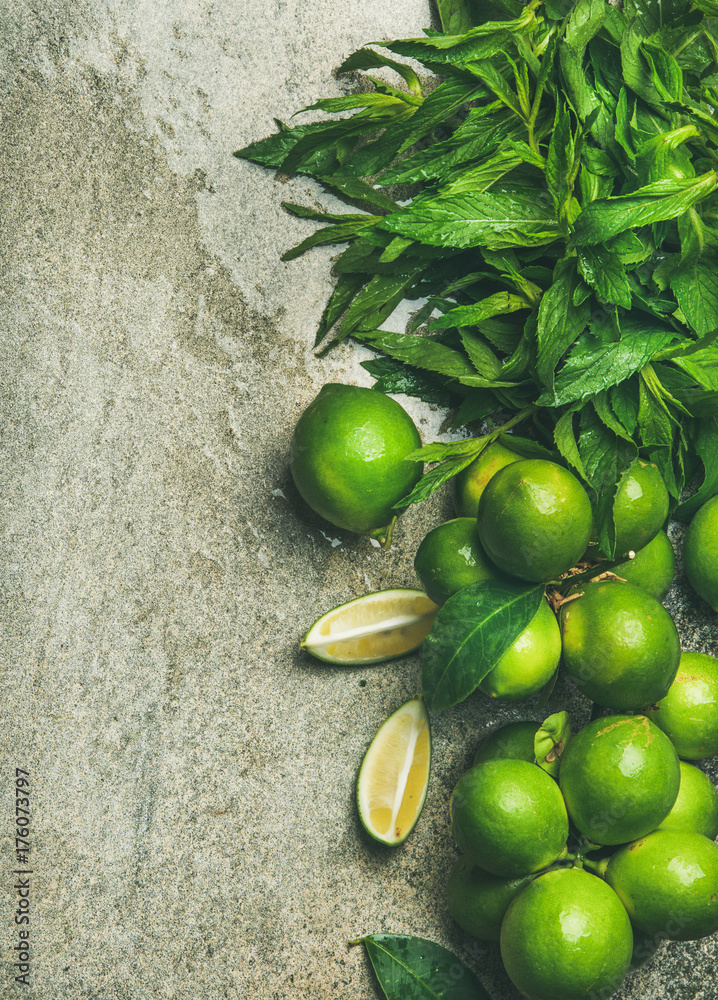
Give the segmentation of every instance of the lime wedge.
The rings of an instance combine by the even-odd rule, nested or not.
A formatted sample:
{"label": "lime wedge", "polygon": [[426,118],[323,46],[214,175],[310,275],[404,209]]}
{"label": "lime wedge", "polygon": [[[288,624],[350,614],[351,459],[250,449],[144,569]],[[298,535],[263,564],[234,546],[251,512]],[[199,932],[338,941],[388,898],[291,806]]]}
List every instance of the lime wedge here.
{"label": "lime wedge", "polygon": [[412,831],[421,813],[426,796],[430,771],[431,741],[429,716],[423,699],[419,697],[406,702],[385,721],[372,741],[364,757],[357,780],[357,802],[360,819],[366,831],[375,839],[387,845],[401,844]]}
{"label": "lime wedge", "polygon": [[340,606],[326,613],[315,622],[301,641],[301,647],[320,660],[341,665],[363,665],[381,662],[405,655],[417,649],[425,639],[439,606],[429,599],[423,591],[411,589],[392,589],[368,594]]}

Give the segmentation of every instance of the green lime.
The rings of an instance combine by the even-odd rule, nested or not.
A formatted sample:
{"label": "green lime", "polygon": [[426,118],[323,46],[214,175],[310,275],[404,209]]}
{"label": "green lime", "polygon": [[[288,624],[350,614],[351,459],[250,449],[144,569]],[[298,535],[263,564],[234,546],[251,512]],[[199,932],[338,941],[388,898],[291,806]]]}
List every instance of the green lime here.
{"label": "green lime", "polygon": [[718,931],[718,845],[698,833],[673,830],[657,830],[631,844],[627,844],[610,857],[604,877],[621,899],[633,924],[646,933],[682,941],[698,939]]}
{"label": "green lime", "polygon": [[682,830],[701,834],[713,841],[718,834],[718,792],[707,774],[694,765],[680,761],[680,784],[678,796],[671,811],[657,828],[662,829]]}
{"label": "green lime", "polygon": [[475,765],[461,777],[454,790],[451,802],[452,832],[459,848],[481,867],[496,875],[513,878],[529,874],[547,866],[555,861],[565,846],[568,834],[568,822],[565,805],[557,784],[539,767],[523,760],[499,759]]}
{"label": "green lime", "polygon": [[556,672],[561,656],[561,634],[557,619],[546,600],[542,600],[538,611],[530,623],[503,655],[493,669],[480,681],[479,688],[484,694],[500,700],[515,701],[529,697],[542,689]]}
{"label": "green lime", "polygon": [[684,651],[681,656],[679,666],[675,679],[667,693],[656,705],[646,711],[647,716],[668,735],[680,756],[689,759],[701,759],[718,755],[718,659],[703,653]]}
{"label": "green lime", "polygon": [[479,537],[489,557],[503,570],[524,580],[540,582],[558,577],[572,566],[584,553],[591,533],[592,515],[588,496],[579,482],[567,469],[541,458],[517,461],[501,469],[491,478],[480,499],[478,514]]}
{"label": "green lime", "polygon": [[479,746],[474,757],[474,764],[492,760],[505,758],[526,760],[530,763],[535,763],[534,738],[541,724],[533,721],[522,721],[507,724],[493,731]]}
{"label": "green lime", "polygon": [[454,478],[454,500],[457,514],[469,517],[476,518],[480,498],[487,483],[498,470],[521,459],[517,454],[496,441],[483,450],[475,460]]}
{"label": "green lime", "polygon": [[654,537],[663,526],[668,515],[669,503],[669,495],[664,481],[656,465],[638,457],[622,477],[614,502],[613,509],[617,556],[641,549]]}
{"label": "green lime", "polygon": [[563,646],[563,663],[567,673],[581,692],[600,705],[624,711],[638,711],[662,698],[669,690],[677,671],[680,657],[680,639],[672,618],[660,602],[639,588],[627,583],[606,581],[586,584],[580,597],[562,605],[560,615]]}
{"label": "green lime", "polygon": [[405,459],[410,452],[422,446],[419,434],[411,418],[396,401],[378,391],[356,386],[334,383],[326,385],[299,418],[290,444],[290,469],[298,491],[311,508],[334,525],[362,534],[370,534],[388,544],[395,512],[393,508],[416,484],[422,473],[422,463]]}
{"label": "green lime", "polygon": [[651,832],[666,818],[677,798],[680,780],[679,762],[674,747],[665,735],[644,716],[616,715],[593,720],[576,734],[565,749],[561,759],[559,782],[570,818],[582,835],[595,844],[612,845],[625,843]]}
{"label": "green lime", "polygon": [[532,879],[532,875],[510,880],[491,874],[475,864],[463,854],[452,867],[447,884],[447,900],[450,913],[462,929],[474,937],[483,940],[499,940],[502,920],[511,901]]}
{"label": "green lime", "polygon": [[691,585],[698,595],[709,604],[714,611],[718,610],[718,495],[704,504],[695,515],[689,525],[685,536],[684,554],[686,574]]}
{"label": "green lime", "polygon": [[564,868],[546,873],[536,878],[516,896],[508,909],[501,928],[501,956],[510,979],[528,1000],[603,1000],[615,992],[628,971],[632,959],[633,939],[629,919],[616,893],[597,876],[576,868]]}
{"label": "green lime", "polygon": [[665,532],[661,529],[652,540],[635,553],[634,558],[613,567],[613,572],[627,582],[642,589],[661,602],[670,589],[675,573],[675,554],[671,543]]}
{"label": "green lime", "polygon": [[447,521],[430,530],[419,545],[414,561],[414,568],[428,596],[437,603],[441,604],[460,589],[473,583],[496,578],[497,570],[487,558],[479,541],[475,518],[462,517]]}

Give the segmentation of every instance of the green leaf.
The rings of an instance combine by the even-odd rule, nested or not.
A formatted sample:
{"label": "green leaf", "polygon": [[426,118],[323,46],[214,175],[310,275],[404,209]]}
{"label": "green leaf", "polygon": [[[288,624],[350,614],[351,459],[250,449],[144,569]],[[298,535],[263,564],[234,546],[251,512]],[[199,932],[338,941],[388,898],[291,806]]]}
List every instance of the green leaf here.
{"label": "green leaf", "polygon": [[343,166],[343,172],[364,177],[376,174],[388,167],[393,159],[453,116],[462,105],[483,94],[483,88],[474,81],[457,78],[450,78],[441,83],[426,98],[420,107],[412,109],[399,120],[394,120],[386,130],[375,139],[369,141],[359,148]]}
{"label": "green leaf", "polygon": [[414,94],[421,95],[422,89],[418,78],[413,68],[406,64],[396,61],[385,55],[366,48],[362,48],[354,53],[338,68],[337,73],[343,73],[386,67],[391,68],[401,76]]}
{"label": "green leaf", "polygon": [[546,163],[546,181],[553,199],[555,211],[563,230],[567,232],[579,208],[573,199],[573,191],[580,164],[581,135],[574,136],[571,124],[571,116],[566,106],[561,106],[557,109],[553,132],[551,136]]}
{"label": "green leaf", "polygon": [[547,389],[536,401],[539,406],[557,406],[588,398],[625,380],[648,364],[659,351],[674,339],[675,333],[671,330],[663,330],[647,327],[640,328],[626,332],[620,341],[606,344],[596,342],[592,336],[586,335],[578,342],[557,376],[552,390]]}
{"label": "green leaf", "polygon": [[464,247],[485,246],[490,249],[501,249],[514,246],[536,246],[551,243],[558,237],[558,227],[552,212],[538,191],[531,197],[527,194],[516,192],[497,193],[487,192],[483,194],[466,194],[424,201],[414,204],[382,221],[381,228],[436,246]]}
{"label": "green leaf", "polygon": [[718,174],[711,170],[694,179],[656,181],[630,194],[594,201],[585,207],[575,222],[574,241],[577,246],[600,244],[629,229],[664,220],[673,219],[704,198],[718,187]]}
{"label": "green leaf", "polygon": [[565,412],[559,419],[554,429],[554,441],[561,456],[585,479],[586,475],[578,448],[574,427],[574,411],[572,409]]}
{"label": "green leaf", "polygon": [[693,256],[683,261],[671,277],[670,286],[686,319],[694,330],[702,336],[718,328],[718,252],[710,252],[697,256]]}
{"label": "green leaf", "polygon": [[372,388],[387,394],[404,394],[448,408],[454,406],[457,400],[441,381],[434,378],[395,359],[384,357],[378,357],[361,363],[362,367],[376,380]]}
{"label": "green leaf", "polygon": [[462,35],[471,28],[471,10],[468,0],[436,0],[443,32],[448,35]]}
{"label": "green leaf", "polygon": [[453,378],[474,375],[474,369],[470,362],[462,353],[432,339],[416,335],[410,335],[379,330],[361,330],[354,334],[355,338],[364,342],[392,357],[421,369],[428,370],[437,374]]}
{"label": "green leaf", "polygon": [[495,380],[499,378],[501,370],[501,363],[484,339],[467,328],[461,328],[460,333],[460,338],[463,346],[472,364],[478,373],[488,380]]}
{"label": "green leaf", "polygon": [[366,274],[341,274],[323,312],[317,331],[314,346],[318,346],[332,327],[346,310],[353,299],[359,291],[366,283],[368,279]]}
{"label": "green leaf", "polygon": [[597,294],[607,302],[629,309],[631,305],[631,290],[625,268],[619,257],[609,251],[604,247],[587,247],[580,248],[577,256],[579,272],[585,281],[596,290]]}
{"label": "green leaf", "polygon": [[615,554],[615,528],[612,514],[613,502],[619,481],[639,453],[636,445],[615,434],[605,427],[592,405],[587,405],[580,413],[579,451],[585,472],[585,479],[591,488],[597,534],[601,550],[609,559]]}
{"label": "green leaf", "polygon": [[417,269],[397,275],[375,275],[364,288],[356,295],[343,320],[341,332],[343,338],[364,327],[369,328],[380,325],[403,299],[407,289],[411,285],[422,269]]}
{"label": "green leaf", "polygon": [[534,738],[534,750],[537,764],[554,778],[558,779],[560,764],[560,759],[571,739],[571,733],[570,718],[568,712],[563,711],[551,715],[545,720],[537,731]]}
{"label": "green leaf", "polygon": [[494,581],[484,581],[464,588],[450,598],[439,611],[423,646],[422,689],[429,710],[439,710],[453,706],[469,696],[535,616],[543,599],[544,586],[532,586]]}
{"label": "green leaf", "polygon": [[459,306],[431,322],[432,329],[442,329],[479,324],[483,321],[499,315],[509,314],[530,308],[522,297],[513,295],[508,292],[499,292],[471,305]]}
{"label": "green leaf", "polygon": [[541,383],[549,389],[553,386],[555,369],[560,359],[585,329],[590,315],[590,306],[588,300],[574,305],[574,293],[579,283],[574,257],[557,262],[552,285],[543,294],[538,311],[537,346],[536,372]]}
{"label": "green leaf", "polygon": [[316,231],[300,243],[282,255],[280,259],[284,261],[294,260],[313,247],[323,245],[344,243],[357,236],[361,229],[380,220],[381,216],[364,216],[360,217],[351,217],[352,221],[346,223],[326,227]]}
{"label": "green leaf", "polygon": [[386,1000],[491,1000],[476,977],[454,954],[443,947],[428,940],[407,935],[375,934],[362,939],[368,956]]}
{"label": "green leaf", "polygon": [[699,421],[693,448],[703,464],[703,481],[696,493],[678,507],[674,515],[681,520],[690,520],[700,507],[712,497],[718,493],[718,417],[714,416]]}
{"label": "green leaf", "polygon": [[393,505],[393,510],[400,511],[412,504],[423,502],[445,483],[467,467],[473,460],[473,454],[469,456],[450,458],[424,473],[412,491]]}

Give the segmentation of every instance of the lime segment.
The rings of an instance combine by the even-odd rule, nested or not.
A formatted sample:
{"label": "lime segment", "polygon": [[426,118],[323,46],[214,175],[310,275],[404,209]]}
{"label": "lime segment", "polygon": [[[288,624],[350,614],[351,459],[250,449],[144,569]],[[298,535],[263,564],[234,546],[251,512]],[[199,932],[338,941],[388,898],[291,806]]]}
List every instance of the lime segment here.
{"label": "lime segment", "polygon": [[326,662],[342,665],[364,665],[382,662],[405,655],[415,650],[421,645],[429,631],[438,607],[423,591],[414,589],[394,589],[368,594],[333,609],[319,618],[302,638],[301,647],[315,657]]}
{"label": "lime segment", "polygon": [[426,796],[430,771],[431,745],[429,716],[422,698],[415,698],[405,703],[385,721],[372,741],[364,757],[357,780],[357,802],[360,819],[366,831],[375,839],[385,844],[394,845],[402,843],[413,829],[421,813]]}

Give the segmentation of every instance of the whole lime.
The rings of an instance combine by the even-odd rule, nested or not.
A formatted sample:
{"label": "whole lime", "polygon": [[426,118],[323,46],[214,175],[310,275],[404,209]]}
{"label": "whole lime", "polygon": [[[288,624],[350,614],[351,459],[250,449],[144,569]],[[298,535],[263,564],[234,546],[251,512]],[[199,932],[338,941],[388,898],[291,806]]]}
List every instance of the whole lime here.
{"label": "whole lime", "polygon": [[505,758],[526,760],[531,763],[535,763],[534,741],[536,732],[540,727],[540,723],[531,721],[522,721],[507,724],[493,731],[479,746],[475,754],[473,763],[477,764],[485,761]]}
{"label": "whole lime", "polygon": [[662,601],[670,589],[675,573],[675,554],[671,543],[665,532],[661,529],[653,539],[635,553],[635,557],[613,567],[613,572],[627,582],[644,590],[657,600]]}
{"label": "whole lime", "polygon": [[696,593],[712,607],[714,611],[718,610],[718,495],[704,504],[693,517],[687,529],[684,546],[685,571],[689,581]]}
{"label": "whole lime", "polygon": [[582,835],[595,844],[616,845],[636,839],[655,829],[669,813],[677,798],[680,780],[679,762],[674,747],[665,735],[644,716],[617,715],[593,720],[576,734],[566,748],[561,758],[559,781],[570,818]]}
{"label": "whole lime", "polygon": [[624,474],[620,482],[613,506],[613,515],[615,527],[616,555],[620,556],[627,553],[631,550],[638,551],[650,541],[663,526],[667,518],[669,506],[669,496],[667,488],[659,470],[654,464],[638,458]]}
{"label": "whole lime", "polygon": [[623,903],[633,924],[644,932],[682,941],[698,939],[718,931],[718,845],[700,834],[673,830],[657,830],[631,844],[627,844],[612,855],[606,868],[605,878]]}
{"label": "whole lime", "polygon": [[552,462],[540,459],[528,459],[513,463],[500,470],[491,478],[480,499],[478,513],[479,537],[489,557],[503,570],[524,580],[542,582],[559,576],[571,567],[585,551],[591,533],[592,515],[588,496],[579,482],[568,470]]}
{"label": "whole lime", "polygon": [[557,784],[548,774],[536,765],[523,760],[497,759],[474,766],[460,778],[454,790],[450,807],[452,832],[459,848],[481,867],[493,874],[509,878],[520,877],[540,870],[555,861],[565,846],[568,834],[568,822],[565,805]]}
{"label": "whole lime", "polygon": [[454,501],[457,514],[476,518],[480,498],[487,483],[499,469],[520,460],[520,456],[507,448],[496,440],[486,447],[473,462],[454,478]]}
{"label": "whole lime", "polygon": [[690,651],[683,651],[676,676],[666,695],[645,712],[649,718],[667,734],[675,746],[679,756],[689,759],[701,759],[718,754],[718,659],[706,654]]}
{"label": "whole lime", "polygon": [[430,530],[419,545],[414,560],[414,568],[426,593],[434,602],[441,604],[456,592],[469,584],[496,578],[497,570],[487,558],[479,541],[475,518],[462,517],[447,521]]}
{"label": "whole lime", "polygon": [[631,925],[625,910],[615,892],[598,877],[576,868],[564,868],[545,873],[536,878],[517,895],[507,910],[501,929],[501,956],[510,979],[528,1000],[602,1000],[615,992],[629,969],[633,946]]}
{"label": "whole lime", "polygon": [[718,834],[718,792],[707,774],[694,765],[680,761],[680,784],[678,796],[668,816],[663,820],[658,829],[682,830],[701,834],[713,841]]}
{"label": "whole lime", "polygon": [[600,705],[624,711],[640,710],[662,698],[668,691],[676,674],[680,658],[680,640],[673,620],[662,604],[649,594],[630,584],[611,581],[586,583],[581,596],[562,605],[560,615],[565,670],[580,691]]}
{"label": "whole lime", "polygon": [[461,855],[452,868],[447,885],[447,900],[450,913],[463,930],[481,940],[499,940],[502,920],[511,901],[531,879],[532,875],[510,880],[491,874],[475,864],[465,855]]}
{"label": "whole lime", "polygon": [[290,445],[290,469],[298,491],[311,508],[334,525],[362,534],[371,534],[383,541],[395,515],[393,508],[416,484],[422,473],[422,463],[408,460],[405,456],[422,445],[419,434],[411,418],[396,401],[378,391],[356,386],[333,383],[325,385],[299,418]]}
{"label": "whole lime", "polygon": [[562,649],[560,629],[555,615],[546,600],[542,600],[538,611],[530,623],[506,651],[495,666],[480,682],[479,687],[484,694],[500,700],[517,701],[531,696],[541,690],[549,681],[558,667]]}

